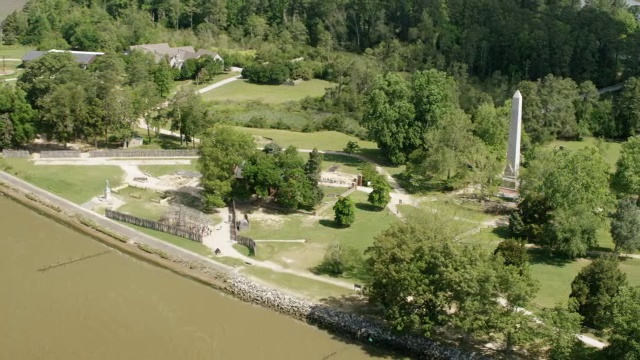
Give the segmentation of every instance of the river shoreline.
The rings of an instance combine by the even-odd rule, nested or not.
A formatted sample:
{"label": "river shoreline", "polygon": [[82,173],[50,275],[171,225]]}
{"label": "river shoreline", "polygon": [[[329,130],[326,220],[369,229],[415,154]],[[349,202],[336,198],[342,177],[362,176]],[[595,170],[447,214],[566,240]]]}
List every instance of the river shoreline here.
{"label": "river shoreline", "polygon": [[292,296],[281,291],[260,285],[238,274],[222,270],[202,261],[194,261],[161,251],[102,229],[100,225],[91,226],[85,221],[81,221],[82,216],[72,210],[63,209],[23,189],[0,180],[0,194],[34,211],[85,235],[92,237],[107,246],[133,257],[216,289],[245,302],[261,306],[305,322],[344,338],[352,339],[364,344],[373,345],[380,348],[399,352],[419,359],[478,359],[482,356],[439,344],[420,336],[403,335],[393,333],[385,326],[360,316]]}

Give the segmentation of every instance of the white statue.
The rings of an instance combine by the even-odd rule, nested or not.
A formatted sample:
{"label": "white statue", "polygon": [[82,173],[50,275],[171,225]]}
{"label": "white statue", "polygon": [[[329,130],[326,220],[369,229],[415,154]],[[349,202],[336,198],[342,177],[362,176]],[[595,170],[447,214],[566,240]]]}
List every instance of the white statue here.
{"label": "white statue", "polygon": [[106,185],[104,193],[104,196],[105,200],[110,200],[111,188],[110,190],[109,182],[110,181],[106,180]]}

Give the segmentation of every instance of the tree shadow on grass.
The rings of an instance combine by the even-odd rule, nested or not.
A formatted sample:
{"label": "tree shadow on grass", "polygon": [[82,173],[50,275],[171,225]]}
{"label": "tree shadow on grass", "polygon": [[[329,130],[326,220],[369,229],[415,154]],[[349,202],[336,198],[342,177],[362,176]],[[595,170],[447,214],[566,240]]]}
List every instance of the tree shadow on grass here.
{"label": "tree shadow on grass", "polygon": [[569,258],[553,254],[548,250],[540,248],[531,248],[527,250],[529,256],[531,264],[542,264],[562,267],[573,262],[573,260]]}
{"label": "tree shadow on grass", "polygon": [[325,161],[337,163],[346,166],[350,167],[357,168],[363,164],[365,164],[363,160],[345,155],[329,154],[323,154],[323,160]]}
{"label": "tree shadow on grass", "polygon": [[153,142],[158,144],[162,149],[180,149],[191,148],[192,146],[187,147],[186,145],[181,145],[179,140],[176,137],[164,134],[159,134],[156,138],[152,138]]}
{"label": "tree shadow on grass", "polygon": [[335,229],[343,229],[345,228],[339,225],[333,220],[325,219],[321,219],[320,221],[319,219],[319,224],[323,226]]}
{"label": "tree shadow on grass", "polygon": [[368,203],[357,203],[356,202],[355,207],[360,210],[374,212],[378,212],[382,210],[381,208],[374,206]]}
{"label": "tree shadow on grass", "polygon": [[510,239],[511,235],[511,234],[508,228],[508,226],[500,226],[493,228],[491,232],[500,238],[504,240]]}

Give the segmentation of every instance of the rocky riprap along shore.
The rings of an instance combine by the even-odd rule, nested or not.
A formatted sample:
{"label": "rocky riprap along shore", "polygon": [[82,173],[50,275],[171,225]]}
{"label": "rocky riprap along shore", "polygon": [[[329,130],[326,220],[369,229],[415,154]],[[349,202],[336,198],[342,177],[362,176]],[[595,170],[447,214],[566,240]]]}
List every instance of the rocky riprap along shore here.
{"label": "rocky riprap along shore", "polygon": [[408,354],[420,359],[480,359],[485,358],[480,355],[441,345],[419,336],[393,334],[389,328],[360,316],[291,296],[280,291],[259,285],[241,276],[233,276],[228,281],[228,291],[241,300],[266,307],[307,322],[341,336],[358,340],[367,343]]}

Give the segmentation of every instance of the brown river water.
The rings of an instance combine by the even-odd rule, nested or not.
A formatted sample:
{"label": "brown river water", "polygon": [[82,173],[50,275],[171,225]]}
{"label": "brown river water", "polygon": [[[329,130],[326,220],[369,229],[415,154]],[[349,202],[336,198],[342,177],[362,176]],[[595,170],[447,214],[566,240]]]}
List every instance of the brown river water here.
{"label": "brown river water", "polygon": [[[0,195],[0,359],[18,360],[23,359],[93,359],[205,359],[228,360],[239,359],[352,360],[382,358],[376,351],[346,342],[316,328],[274,312],[242,302],[206,286],[123,254],[5,198]],[[53,264],[95,254],[96,256],[62,266],[45,269]]]}

